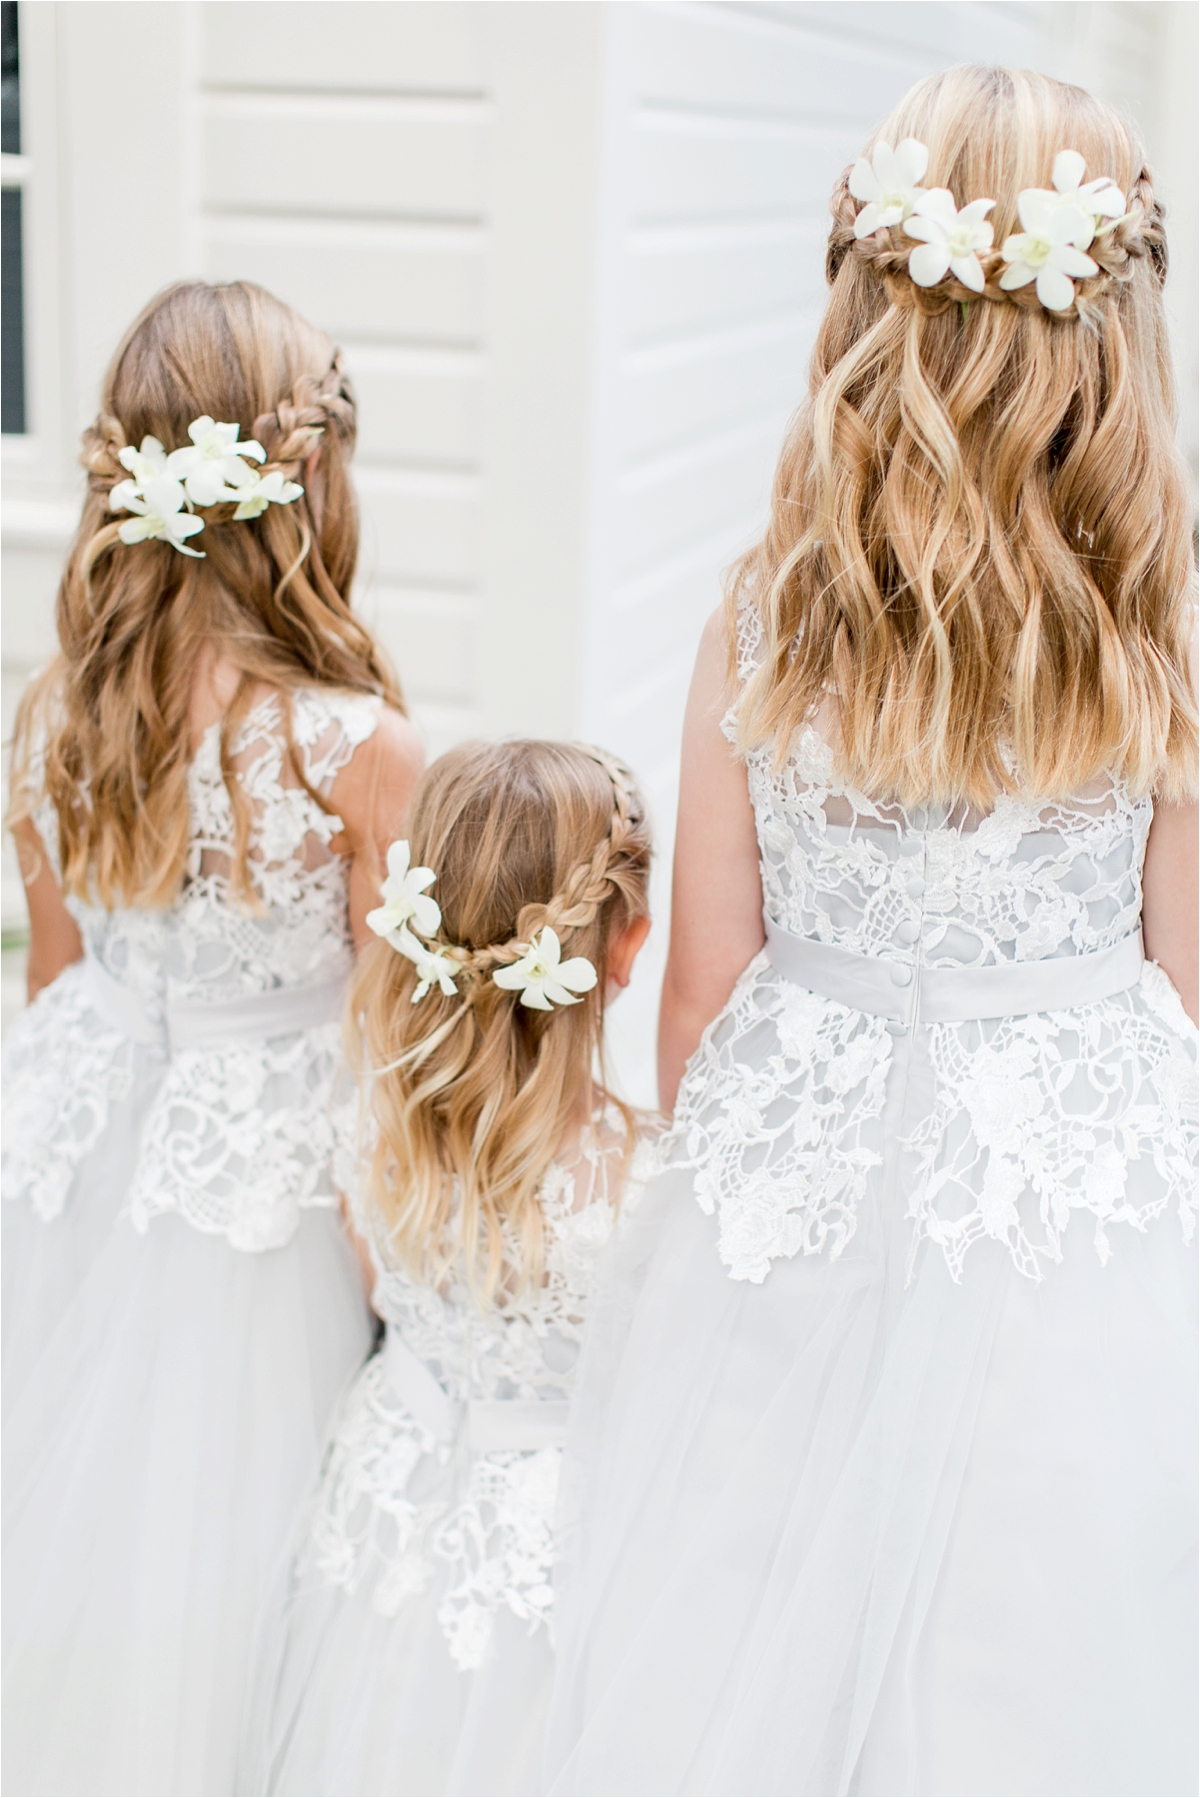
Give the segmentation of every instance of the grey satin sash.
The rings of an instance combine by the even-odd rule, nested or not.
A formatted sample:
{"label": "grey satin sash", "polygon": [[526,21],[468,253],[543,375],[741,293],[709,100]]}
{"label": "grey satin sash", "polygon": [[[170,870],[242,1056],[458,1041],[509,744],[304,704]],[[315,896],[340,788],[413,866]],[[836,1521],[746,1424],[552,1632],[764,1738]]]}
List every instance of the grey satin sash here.
{"label": "grey satin sash", "polygon": [[972,968],[926,968],[914,960],[884,960],[795,935],[765,917],[767,955],[773,967],[789,981],[853,1009],[910,1025],[987,1019],[1069,1009],[1115,995],[1137,984],[1145,960],[1140,930],[1110,948],[1076,956]]}
{"label": "grey satin sash", "polygon": [[506,1450],[524,1451],[560,1446],[564,1440],[568,1407],[566,1401],[514,1400],[472,1400],[463,1405],[454,1402],[419,1357],[410,1350],[395,1327],[388,1326],[382,1351],[389,1384],[419,1423],[443,1446],[454,1441],[464,1424],[471,1449],[478,1454]]}
{"label": "grey satin sash", "polygon": [[140,996],[109,973],[91,953],[86,954],[83,974],[89,1001],[106,1023],[137,1042],[158,1047],[169,1055],[180,1051],[214,1049],[233,1043],[259,1042],[301,1031],[340,1018],[348,972],[343,969],[319,981],[223,999],[171,1001],[153,1011]]}

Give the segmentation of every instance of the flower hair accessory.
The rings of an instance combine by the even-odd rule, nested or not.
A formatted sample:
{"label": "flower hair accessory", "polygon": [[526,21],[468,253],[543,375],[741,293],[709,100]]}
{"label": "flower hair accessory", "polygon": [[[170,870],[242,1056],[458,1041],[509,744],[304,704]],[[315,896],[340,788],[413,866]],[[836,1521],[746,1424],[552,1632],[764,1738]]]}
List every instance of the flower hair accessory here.
{"label": "flower hair accessory", "polygon": [[398,939],[411,920],[415,930],[425,937],[433,937],[441,926],[441,911],[437,903],[425,890],[437,880],[434,870],[423,867],[412,868],[409,843],[399,839],[389,847],[387,854],[387,875],[382,888],[383,904],[367,914],[365,921],[374,933],[406,953]]}
{"label": "flower hair accessory", "polygon": [[398,951],[414,963],[417,974],[417,984],[412,995],[412,1003],[420,1002],[436,983],[444,996],[453,997],[457,992],[456,980],[462,972],[462,967],[441,949],[422,943],[405,928],[386,938]]}
{"label": "flower hair accessory", "polygon": [[[950,189],[919,186],[928,164],[928,149],[911,137],[893,148],[881,140],[874,145],[870,160],[859,158],[846,180],[850,196],[863,203],[852,224],[854,241],[876,255],[899,257],[916,287],[933,288],[950,276],[971,293],[997,300],[1033,283],[1039,305],[1061,315],[1076,307],[1075,281],[1115,271],[1111,253],[1105,267],[1087,252],[1103,238],[1096,255],[1108,252],[1115,240],[1107,235],[1137,221],[1120,188],[1107,175],[1084,183],[1085,159],[1075,150],[1060,151],[1054,160],[1051,189],[1025,189],[1018,195],[1017,208],[1022,231],[1008,236],[997,252],[989,213],[997,203],[991,198],[977,198],[960,208]],[[893,231],[918,241],[905,252],[899,249]]]}
{"label": "flower hair accessory", "polygon": [[1067,311],[1075,300],[1074,280],[1099,274],[1099,265],[1085,252],[1102,231],[1111,230],[1125,215],[1125,195],[1106,177],[1081,186],[1085,160],[1076,151],[1066,150],[1056,157],[1052,175],[1053,189],[1025,189],[1018,195],[1018,214],[1025,231],[1007,238],[1000,253],[1008,266],[1000,278],[1000,286],[1007,292],[1035,281],[1038,299],[1047,310]]}
{"label": "flower hair accessory", "polygon": [[593,989],[597,982],[597,972],[591,961],[584,957],[574,957],[563,963],[558,935],[547,925],[533,940],[524,956],[513,965],[497,969],[492,976],[495,986],[520,992],[520,1003],[530,1008],[549,1011],[556,1005],[568,1005],[580,1002],[577,996]]}
{"label": "flower hair accessory", "polygon": [[184,540],[204,530],[205,520],[194,517],[194,508],[234,503],[236,522],[258,517],[271,504],[288,505],[303,494],[303,486],[286,480],[280,469],[263,475],[249,463],[264,463],[267,453],[255,439],[238,442],[240,427],[235,423],[219,423],[204,415],[187,427],[191,443],[168,453],[158,438],[144,437],[139,448],[124,446],[117,459],[133,478],[116,483],[109,496],[109,509],[136,514],[118,527],[119,538],[127,545],[156,537],[169,542],[183,554],[202,559],[204,552],[187,547]]}
{"label": "flower hair accessory", "polygon": [[425,890],[437,880],[433,869],[411,866],[411,848],[405,839],[392,843],[387,854],[388,874],[382,889],[383,904],[366,915],[366,923],[371,930],[414,964],[418,980],[411,1000],[420,1001],[435,986],[448,998],[458,993],[458,981],[466,976],[479,976],[500,958],[505,962],[491,973],[492,982],[501,989],[518,992],[523,1006],[543,1011],[580,1002],[578,996],[596,987],[597,973],[593,963],[583,956],[562,961],[559,936],[548,924],[528,942],[515,942],[473,952],[454,945],[420,941],[418,937],[433,938],[442,925],[441,909]]}

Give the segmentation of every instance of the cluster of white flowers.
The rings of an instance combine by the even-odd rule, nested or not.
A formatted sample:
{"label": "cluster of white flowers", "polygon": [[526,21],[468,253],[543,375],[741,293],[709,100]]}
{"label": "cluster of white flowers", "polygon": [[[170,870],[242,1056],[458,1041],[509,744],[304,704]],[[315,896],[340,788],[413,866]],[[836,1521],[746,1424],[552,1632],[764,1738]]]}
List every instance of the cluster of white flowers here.
{"label": "cluster of white flowers", "polygon": [[[951,273],[968,289],[982,294],[986,279],[979,254],[993,246],[993,227],[987,217],[996,201],[982,197],[959,209],[949,189],[919,186],[928,164],[928,148],[911,137],[893,148],[882,141],[875,143],[870,160],[859,158],[849,178],[850,193],[864,204],[855,221],[855,237],[862,239],[881,229],[899,227],[918,242],[908,256],[908,273],[918,285],[931,288]],[[1006,265],[998,285],[1007,292],[1035,281],[1038,300],[1048,311],[1065,312],[1075,301],[1074,280],[1097,274],[1100,267],[1086,252],[1096,238],[1127,219],[1124,195],[1112,180],[1104,176],[1083,186],[1084,158],[1075,150],[1059,152],[1052,170],[1053,189],[1023,189],[1016,206],[1023,231],[1007,237],[999,252]]]}
{"label": "cluster of white flowers", "polygon": [[118,535],[127,545],[156,537],[171,542],[181,553],[201,559],[203,552],[188,547],[185,540],[205,529],[191,508],[236,502],[235,521],[256,518],[271,504],[290,504],[304,492],[303,486],[287,481],[279,469],[264,475],[249,464],[265,462],[264,447],[253,439],[239,443],[239,426],[202,416],[187,427],[191,444],[168,453],[158,438],[144,437],[139,448],[125,447],[119,453],[119,461],[133,478],[116,483],[109,497],[110,510],[135,514],[119,526]]}
{"label": "cluster of white flowers", "polygon": [[[415,965],[418,978],[411,1002],[422,1000],[435,984],[446,997],[454,996],[462,967],[444,950],[418,938],[432,938],[441,926],[441,909],[425,890],[437,880],[433,869],[410,866],[411,854],[407,840],[394,841],[387,852],[387,875],[382,888],[383,904],[366,915],[369,928]],[[596,987],[596,967],[584,956],[561,961],[561,942],[548,925],[533,939],[525,954],[515,964],[497,969],[491,976],[496,987],[519,992],[521,1003],[529,1008],[549,1011],[556,1005],[576,1004],[579,995]]]}

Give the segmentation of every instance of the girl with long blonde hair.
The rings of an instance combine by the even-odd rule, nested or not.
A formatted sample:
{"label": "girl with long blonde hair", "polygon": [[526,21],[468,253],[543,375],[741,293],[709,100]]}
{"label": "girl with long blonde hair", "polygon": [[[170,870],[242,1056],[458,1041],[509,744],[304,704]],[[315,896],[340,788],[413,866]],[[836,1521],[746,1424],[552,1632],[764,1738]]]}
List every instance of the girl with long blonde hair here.
{"label": "girl with long blonde hair", "polygon": [[914,86],[835,187],[826,267],[831,295],[814,347],[809,394],[784,443],[766,536],[738,566],[702,642],[685,729],[671,940],[660,1027],[661,1099],[676,1108],[665,1172],[649,1187],[621,1266],[625,1293],[585,1344],[566,1480],[580,1523],[559,1630],[560,1675],[549,1731],[548,1784],[558,1792],[1153,1793],[1196,1790],[1195,1555],[1196,751],[1193,558],[1163,312],[1165,218],[1135,133],[1084,91],[1028,72],[968,66]]}
{"label": "girl with long blonde hair", "polygon": [[16,729],[11,815],[30,905],[29,1003],[4,1046],[4,1717],[6,1786],[26,1792],[230,1792],[252,1631],[274,1557],[315,1468],[335,1398],[369,1346],[369,1320],[333,1188],[331,1102],[341,1005],[369,902],[422,758],[387,663],[350,608],[359,531],[349,467],[355,440],[355,398],[332,341],[257,286],[190,282],[161,293],[131,326],[105,375],[100,414],[82,439],[88,491],[57,599],[58,655],[24,697]]}
{"label": "girl with long blonde hair", "polygon": [[382,1345],[350,1391],[338,1420],[259,1673],[242,1788],[301,1793],[535,1792],[550,1682],[556,1489],[566,1405],[597,1257],[638,1174],[638,1118],[602,1085],[604,1005],[626,982],[646,932],[650,843],[644,805],[626,768],[602,751],[580,745],[520,741],[462,746],[434,763],[416,790],[406,840],[392,846],[383,905],[369,918],[382,939],[363,961],[349,1012],[349,1052],[361,1080],[361,1102],[350,1105],[346,1183],[373,1274],[373,1304],[386,1329]]}

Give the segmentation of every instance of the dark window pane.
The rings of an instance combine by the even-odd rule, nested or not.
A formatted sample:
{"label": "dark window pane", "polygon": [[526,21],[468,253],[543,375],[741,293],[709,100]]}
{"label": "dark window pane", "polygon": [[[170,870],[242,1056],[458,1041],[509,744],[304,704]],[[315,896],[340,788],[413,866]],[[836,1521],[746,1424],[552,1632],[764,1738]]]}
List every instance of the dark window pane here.
{"label": "dark window pane", "polygon": [[26,429],[25,373],[22,263],[22,195],[19,189],[5,189],[0,196],[2,204],[2,253],[0,257],[0,370],[2,391],[0,409],[0,429],[5,434],[22,434]]}
{"label": "dark window pane", "polygon": [[0,7],[0,26],[2,30],[2,79],[0,115],[0,147],[5,154],[19,154],[21,146],[20,117],[18,11],[17,0],[2,0]]}

